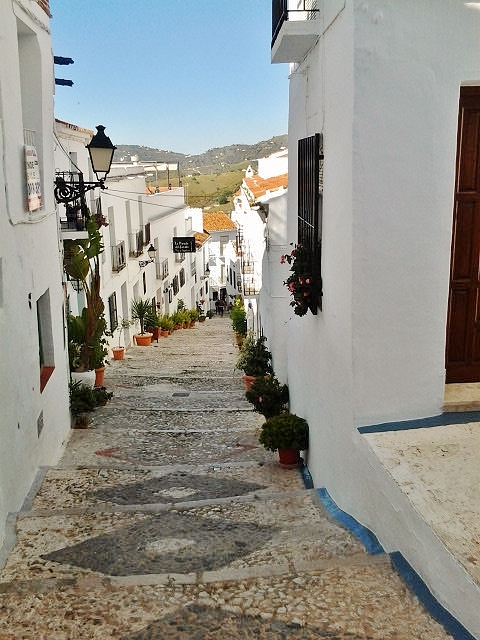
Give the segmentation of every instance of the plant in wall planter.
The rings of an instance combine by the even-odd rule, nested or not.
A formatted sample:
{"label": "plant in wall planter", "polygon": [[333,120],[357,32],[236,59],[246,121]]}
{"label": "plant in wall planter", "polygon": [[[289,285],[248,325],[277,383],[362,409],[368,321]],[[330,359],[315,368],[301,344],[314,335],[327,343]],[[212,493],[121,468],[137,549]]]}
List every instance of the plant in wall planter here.
{"label": "plant in wall planter", "polygon": [[301,461],[300,452],[308,448],[309,429],[306,420],[294,414],[289,413],[285,413],[273,417],[266,421],[262,426],[259,438],[260,443],[268,450],[274,451],[278,450],[280,464],[286,466],[298,465]]}
{"label": "plant in wall planter", "polygon": [[244,378],[247,389],[250,388],[255,378],[266,376],[273,373],[271,361],[272,356],[265,344],[266,340],[266,336],[255,337],[253,331],[249,331],[243,341],[239,356],[236,363],[236,368],[240,369],[244,371]]}
{"label": "plant in wall planter", "polygon": [[290,304],[294,309],[294,313],[299,316],[305,316],[308,310],[317,307],[314,303],[315,297],[313,271],[313,259],[312,252],[306,247],[299,244],[294,247],[290,254],[281,255],[280,264],[289,263],[291,274],[283,283],[288,289],[293,298]]}
{"label": "plant in wall planter", "polygon": [[135,341],[138,346],[150,346],[152,338],[152,333],[146,331],[146,328],[148,320],[155,312],[150,301],[141,299],[134,299],[131,304],[131,311],[132,319],[140,322],[140,334],[135,334],[134,337]]}

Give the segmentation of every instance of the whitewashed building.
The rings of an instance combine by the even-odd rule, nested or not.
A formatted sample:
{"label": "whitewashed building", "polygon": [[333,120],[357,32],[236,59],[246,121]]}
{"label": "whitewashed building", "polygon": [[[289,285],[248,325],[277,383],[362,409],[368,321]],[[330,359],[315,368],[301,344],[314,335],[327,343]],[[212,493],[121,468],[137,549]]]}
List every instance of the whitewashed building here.
{"label": "whitewashed building", "polygon": [[[316,487],[325,487],[341,509],[375,532],[386,549],[399,549],[437,595],[479,638],[480,630],[465,576],[464,589],[451,589],[452,578],[462,571],[414,519],[377,468],[357,427],[441,415],[446,381],[480,380],[477,325],[479,200],[480,14],[478,3],[442,1],[329,0],[306,2],[273,0],[272,63],[290,63],[288,216],[285,242],[309,243],[317,259],[318,305],[302,317],[292,316],[287,325],[287,365],[292,411],[306,418],[311,428],[308,467]],[[284,264],[284,278],[290,272]]]}
{"label": "whitewashed building", "polygon": [[[188,308],[195,308],[198,302],[205,297],[205,290],[208,286],[201,277],[208,261],[208,238],[202,248],[195,243],[195,231],[202,230],[202,211],[185,206],[184,187],[164,189],[149,194],[146,184],[145,168],[140,162],[113,164],[105,183],[106,188],[87,191],[86,198],[90,213],[96,216],[103,239],[104,249],[101,258],[101,295],[105,305],[105,317],[109,331],[113,332],[122,319],[131,319],[131,300],[140,298],[151,300],[160,314],[173,313],[181,299]],[[57,137],[56,161],[57,171],[77,173],[81,170],[86,181],[93,180],[86,145],[90,142],[92,131],[70,124],[56,121]],[[67,280],[66,285],[69,295],[69,311],[75,315],[80,313],[84,305],[83,291],[78,292]],[[62,238],[81,238],[84,232],[69,228],[64,205],[59,205],[59,216],[62,223]],[[122,345],[127,347],[133,345],[133,336],[139,327],[132,326],[121,333]],[[175,251],[174,243],[180,238],[189,238],[191,252]],[[111,347],[118,345],[119,334],[114,333],[109,339]],[[152,247],[156,253],[151,259],[147,251]]]}
{"label": "whitewashed building", "polygon": [[40,466],[55,464],[59,459],[70,430],[67,383],[68,365],[64,336],[64,293],[62,285],[61,249],[53,191],[54,177],[53,141],[54,137],[53,99],[54,85],[53,62],[48,1],[14,0],[0,3],[0,174],[0,477],[0,565],[9,544],[7,517],[20,509]]}
{"label": "whitewashed building", "polygon": [[217,300],[224,300],[228,306],[239,294],[240,265],[237,254],[237,226],[225,212],[203,212],[203,231],[209,235],[208,251],[209,291],[208,310],[215,310]]}
{"label": "whitewashed building", "polygon": [[[276,375],[282,379],[286,377],[284,348],[277,349],[277,345],[283,345],[283,339],[274,340],[273,335],[281,325],[278,321],[272,322],[273,300],[279,296],[285,297],[286,293],[275,285],[279,271],[279,261],[274,269],[271,260],[280,245],[281,253],[286,252],[285,243],[286,232],[279,238],[278,225],[286,226],[286,201],[288,181],[288,150],[284,149],[259,160],[257,174],[251,168],[247,172],[238,192],[235,196],[232,217],[238,228],[238,246],[240,257],[240,269],[245,308],[251,303],[254,315],[254,327],[257,332],[262,332],[271,337],[269,345],[273,350]],[[283,316],[282,304],[277,311]],[[266,247],[269,251],[268,258],[265,252]],[[279,318],[275,309],[274,314]]]}

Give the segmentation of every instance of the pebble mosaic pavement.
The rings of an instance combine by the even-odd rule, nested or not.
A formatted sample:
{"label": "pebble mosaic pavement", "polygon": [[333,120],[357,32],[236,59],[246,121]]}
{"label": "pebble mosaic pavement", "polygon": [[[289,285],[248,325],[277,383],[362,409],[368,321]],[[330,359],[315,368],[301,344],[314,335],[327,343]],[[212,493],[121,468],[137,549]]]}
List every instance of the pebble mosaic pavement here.
{"label": "pebble mosaic pavement", "polygon": [[319,502],[315,491],[305,489],[298,469],[280,469],[274,456],[258,445],[258,432],[263,420],[245,400],[241,374],[233,368],[237,355],[229,318],[215,318],[187,330],[178,331],[150,347],[131,347],[123,362],[113,362],[106,372],[106,386],[116,394],[108,405],[97,410],[89,430],[73,430],[64,455],[57,467],[44,469],[16,521],[16,538],[0,576],[0,640],[88,640],[94,639],[143,640],[325,639],[338,640],[445,640],[451,637],[432,619],[394,571],[386,555],[371,556],[351,533],[337,524]]}

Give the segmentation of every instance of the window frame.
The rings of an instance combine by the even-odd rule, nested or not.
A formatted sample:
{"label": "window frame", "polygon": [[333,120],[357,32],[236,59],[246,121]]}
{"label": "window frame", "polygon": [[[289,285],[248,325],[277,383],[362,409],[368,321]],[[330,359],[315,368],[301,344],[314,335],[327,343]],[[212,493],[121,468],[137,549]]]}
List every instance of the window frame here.
{"label": "window frame", "polygon": [[318,314],[318,309],[322,310],[322,286],[321,263],[322,225],[323,177],[323,136],[318,133],[298,141],[297,174],[298,180],[297,205],[297,243],[309,249],[311,256],[311,267],[312,289],[309,308],[313,315]]}

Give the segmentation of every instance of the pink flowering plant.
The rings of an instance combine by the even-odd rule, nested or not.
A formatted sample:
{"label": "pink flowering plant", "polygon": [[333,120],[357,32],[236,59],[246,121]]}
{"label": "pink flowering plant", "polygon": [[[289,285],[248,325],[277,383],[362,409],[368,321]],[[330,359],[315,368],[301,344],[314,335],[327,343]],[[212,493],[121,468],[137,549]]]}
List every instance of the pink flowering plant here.
{"label": "pink flowering plant", "polygon": [[290,304],[294,309],[295,315],[304,316],[312,303],[313,290],[312,267],[312,255],[310,250],[306,247],[300,244],[295,246],[290,254],[281,255],[280,264],[289,263],[291,274],[283,283],[287,287],[293,298]]}

